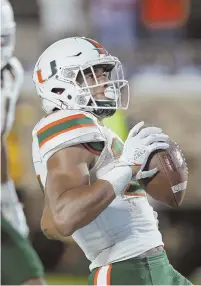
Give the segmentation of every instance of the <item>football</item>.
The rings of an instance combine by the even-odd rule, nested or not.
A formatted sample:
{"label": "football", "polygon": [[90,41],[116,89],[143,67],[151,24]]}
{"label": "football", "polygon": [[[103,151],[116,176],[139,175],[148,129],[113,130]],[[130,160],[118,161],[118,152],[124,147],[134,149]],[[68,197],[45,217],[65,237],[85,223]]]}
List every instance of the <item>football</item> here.
{"label": "football", "polygon": [[144,170],[149,170],[157,167],[158,171],[152,178],[146,178],[141,181],[146,192],[153,198],[162,203],[171,207],[178,207],[182,202],[187,188],[188,172],[187,164],[186,164],[184,156],[179,147],[175,142],[169,141],[169,148],[166,150],[158,150],[152,153],[148,159],[147,163]]}

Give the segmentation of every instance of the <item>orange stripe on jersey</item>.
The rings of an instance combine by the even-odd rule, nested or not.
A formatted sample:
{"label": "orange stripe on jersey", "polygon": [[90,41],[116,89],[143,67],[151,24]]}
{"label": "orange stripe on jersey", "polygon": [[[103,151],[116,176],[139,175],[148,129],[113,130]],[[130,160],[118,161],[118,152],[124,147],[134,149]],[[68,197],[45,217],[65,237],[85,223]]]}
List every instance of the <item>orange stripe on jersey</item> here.
{"label": "orange stripe on jersey", "polygon": [[101,269],[101,267],[99,267],[95,274],[94,279],[94,286],[97,286],[98,280],[98,275]]}
{"label": "orange stripe on jersey", "polygon": [[95,124],[94,123],[90,123],[88,124],[84,124],[84,125],[82,124],[78,125],[65,129],[62,130],[58,132],[51,135],[42,141],[39,145],[39,147],[43,146],[45,143],[57,136],[63,133],[77,129],[85,127],[95,126]]}
{"label": "orange stripe on jersey", "polygon": [[87,117],[83,114],[75,114],[77,115],[68,116],[64,118],[60,119],[50,123],[42,128],[37,132],[37,136],[38,135],[49,129],[49,128],[57,125],[63,122],[73,120],[71,119],[85,118]]}
{"label": "orange stripe on jersey", "polygon": [[111,276],[112,264],[110,264],[107,272],[107,279],[106,277],[107,281],[107,286],[110,285],[111,285]]}

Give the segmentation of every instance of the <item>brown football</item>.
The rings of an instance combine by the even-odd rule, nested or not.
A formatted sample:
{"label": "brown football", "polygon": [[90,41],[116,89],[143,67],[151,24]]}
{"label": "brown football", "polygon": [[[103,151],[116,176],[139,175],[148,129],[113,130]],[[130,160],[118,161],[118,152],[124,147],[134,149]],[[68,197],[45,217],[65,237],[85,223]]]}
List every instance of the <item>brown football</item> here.
{"label": "brown football", "polygon": [[145,190],[151,197],[164,204],[173,207],[178,207],[182,203],[185,193],[187,187],[188,173],[188,169],[185,161],[184,156],[179,147],[175,142],[169,141],[169,148],[166,150],[158,150],[152,153],[149,158],[146,165],[144,170],[149,170],[157,167],[158,171],[152,178],[147,178],[140,182],[143,184]]}

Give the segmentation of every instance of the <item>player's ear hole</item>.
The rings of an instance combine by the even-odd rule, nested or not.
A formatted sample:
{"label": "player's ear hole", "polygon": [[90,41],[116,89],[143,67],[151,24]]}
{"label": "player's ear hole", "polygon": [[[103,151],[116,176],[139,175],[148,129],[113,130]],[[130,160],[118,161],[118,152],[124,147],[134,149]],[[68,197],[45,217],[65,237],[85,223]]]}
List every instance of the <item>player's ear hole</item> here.
{"label": "player's ear hole", "polygon": [[63,88],[54,88],[50,91],[57,94],[62,94],[63,93],[65,89]]}

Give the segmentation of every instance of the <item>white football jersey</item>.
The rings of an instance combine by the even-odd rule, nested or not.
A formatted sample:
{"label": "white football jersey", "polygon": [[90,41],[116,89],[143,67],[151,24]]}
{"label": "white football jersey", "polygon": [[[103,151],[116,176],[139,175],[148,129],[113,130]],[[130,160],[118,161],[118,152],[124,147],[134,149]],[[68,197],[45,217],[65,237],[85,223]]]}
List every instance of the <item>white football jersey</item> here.
{"label": "white football jersey", "polygon": [[[12,57],[7,64],[1,71],[1,135],[8,135],[12,127],[15,117],[16,104],[19,96],[21,87],[23,82],[23,69],[18,59],[14,57]],[[26,219],[23,211],[23,207],[19,201],[16,193],[14,184],[11,179],[7,183],[1,184],[1,194],[2,208],[1,210],[5,218],[11,223],[14,228],[24,236],[28,236],[28,227],[26,223]]]}
{"label": "white football jersey", "polygon": [[19,96],[20,91],[23,81],[23,69],[18,59],[14,57],[12,58],[11,58],[7,65],[2,69],[1,74],[1,134],[5,134],[4,133],[8,134],[10,131],[12,127],[15,117],[15,112],[17,100]]}
{"label": "white football jersey", "polygon": [[[163,245],[162,238],[158,228],[157,215],[149,204],[145,192],[137,182],[133,181],[128,187],[123,196],[116,197],[112,202],[96,219],[86,226],[76,231],[72,236],[76,242],[84,252],[87,258],[91,261],[90,270],[95,268],[101,266],[135,257],[156,246]],[[82,143],[87,148],[99,156],[95,165],[90,171],[90,183],[96,181],[96,172],[104,167],[105,172],[107,172],[107,164],[111,165],[120,157],[123,147],[123,143],[117,135],[98,121],[95,116],[87,112],[70,110],[60,110],[45,117],[40,120],[33,130],[33,143],[32,150],[34,167],[41,186],[44,190],[47,173],[47,161],[54,153],[63,148]]]}

